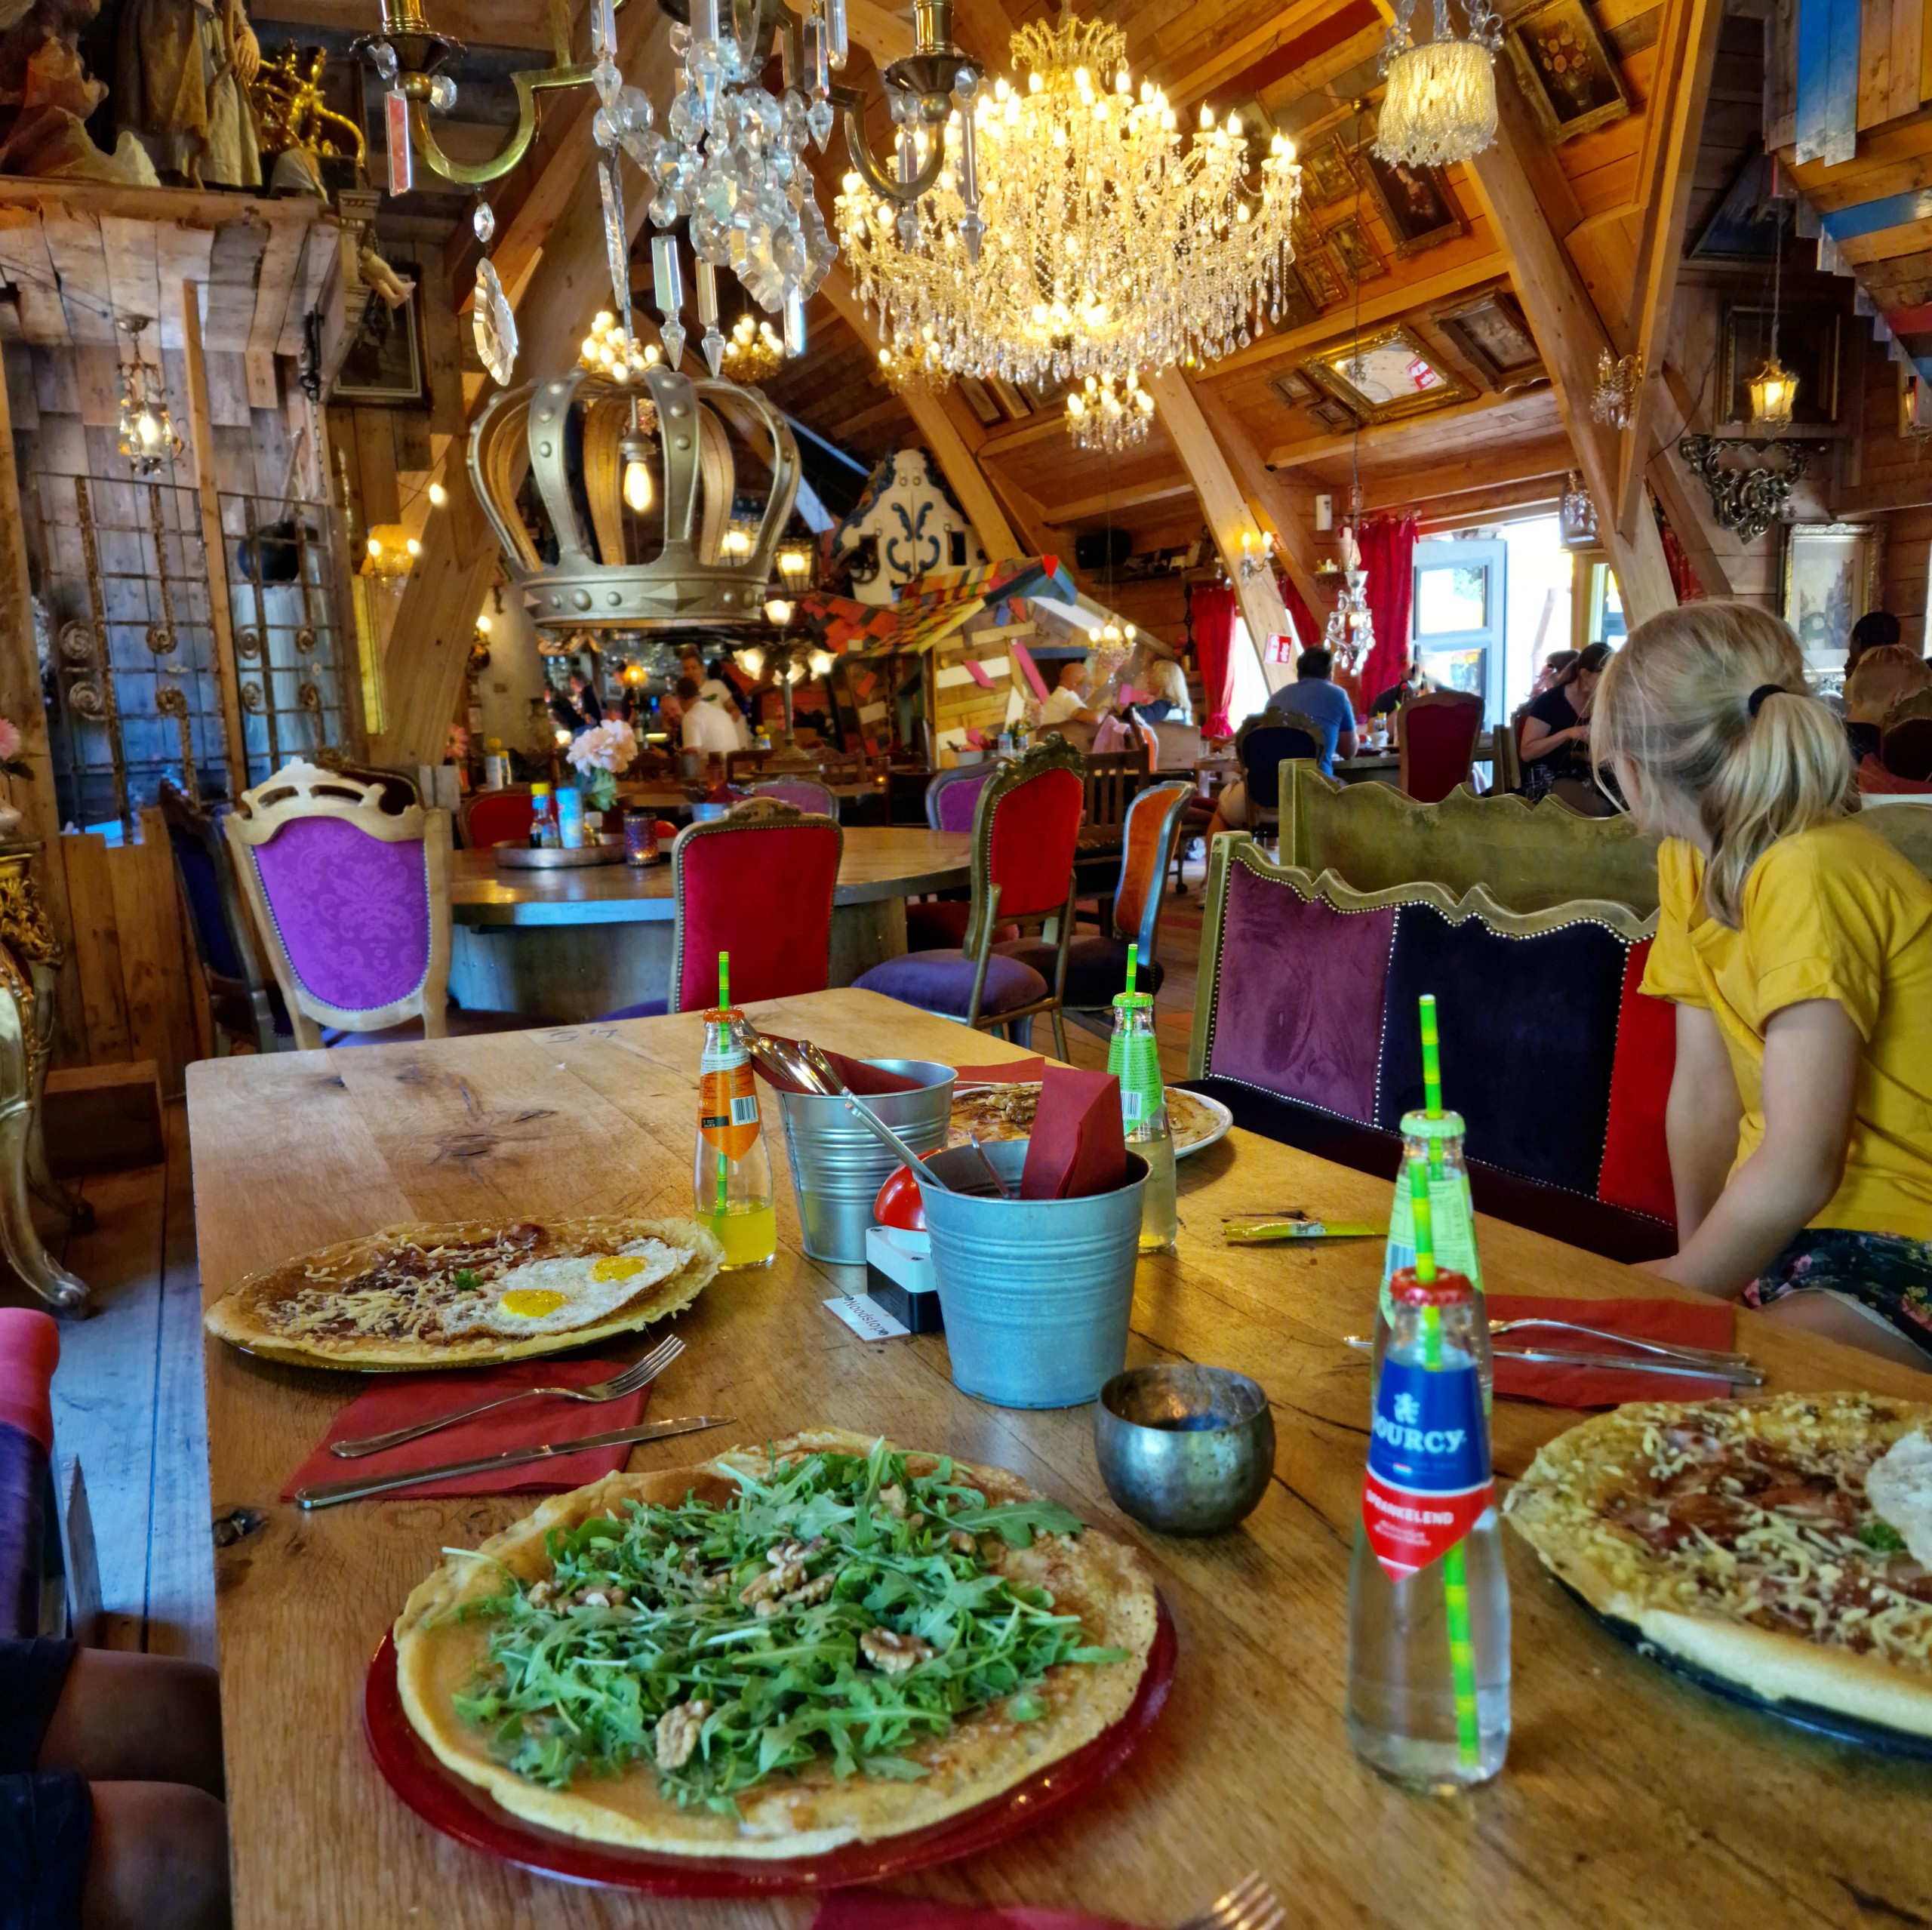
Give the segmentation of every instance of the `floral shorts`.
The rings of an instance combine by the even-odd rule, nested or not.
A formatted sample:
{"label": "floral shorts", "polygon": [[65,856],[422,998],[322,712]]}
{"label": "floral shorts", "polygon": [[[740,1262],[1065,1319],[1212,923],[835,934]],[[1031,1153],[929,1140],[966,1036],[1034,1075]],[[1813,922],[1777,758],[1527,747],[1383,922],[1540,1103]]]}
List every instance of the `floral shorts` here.
{"label": "floral shorts", "polygon": [[1746,1304],[1759,1308],[1797,1291],[1823,1290],[1852,1301],[1876,1315],[1932,1356],[1932,1242],[1895,1236],[1832,1229],[1807,1229],[1798,1234],[1742,1294]]}

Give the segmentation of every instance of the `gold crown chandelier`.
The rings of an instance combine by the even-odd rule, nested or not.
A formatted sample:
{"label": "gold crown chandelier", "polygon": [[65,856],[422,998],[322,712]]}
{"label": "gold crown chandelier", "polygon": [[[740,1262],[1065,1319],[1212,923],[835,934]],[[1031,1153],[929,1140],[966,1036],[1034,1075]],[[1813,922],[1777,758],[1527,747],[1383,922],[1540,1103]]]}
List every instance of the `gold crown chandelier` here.
{"label": "gold crown chandelier", "polygon": [[[1124,385],[1184,361],[1206,362],[1248,343],[1266,319],[1278,322],[1300,187],[1292,145],[1277,134],[1251,187],[1246,138],[1235,113],[1217,125],[1207,108],[1190,143],[1162,93],[1144,81],[1137,91],[1124,65],[1125,37],[1111,23],[1075,19],[1068,11],[1054,27],[1033,23],[1011,35],[1011,56],[1020,86],[1001,80],[972,102],[976,141],[968,148],[958,109],[943,129],[943,162],[932,192],[915,205],[896,205],[848,174],[834,217],[859,298],[877,314],[891,365],[940,380],[964,372],[1042,385],[1094,378],[1118,401]],[[902,125],[897,162],[902,180],[915,180],[931,158],[924,130]],[[1094,414],[1085,405],[1068,417],[1077,432]],[[1129,401],[1124,414],[1145,429],[1147,412]]]}

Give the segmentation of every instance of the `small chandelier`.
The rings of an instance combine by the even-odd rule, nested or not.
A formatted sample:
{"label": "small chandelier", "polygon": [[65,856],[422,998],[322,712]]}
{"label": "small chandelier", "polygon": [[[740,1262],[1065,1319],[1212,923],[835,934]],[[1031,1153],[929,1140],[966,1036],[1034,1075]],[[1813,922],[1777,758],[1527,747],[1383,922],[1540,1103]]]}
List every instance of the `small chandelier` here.
{"label": "small chandelier", "polygon": [[580,345],[579,365],[586,371],[621,385],[638,380],[646,369],[662,360],[661,351],[657,343],[641,344],[620,326],[614,315],[608,310],[599,312],[593,319],[589,334]]}
{"label": "small chandelier", "polygon": [[161,371],[143,360],[139,337],[149,324],[148,318],[134,316],[121,324],[129,338],[130,357],[120,368],[121,388],[118,447],[137,475],[147,476],[174,462],[185,445],[172,424]]}
{"label": "small chandelier", "polygon": [[769,322],[756,321],[748,311],[742,314],[725,338],[722,357],[722,370],[727,378],[741,386],[754,385],[769,379],[777,371],[785,358],[784,340]]}
{"label": "small chandelier", "polygon": [[1629,426],[1638,390],[1644,376],[1641,358],[1634,353],[1616,359],[1607,347],[1600,352],[1597,367],[1597,380],[1591,403],[1591,413],[1595,421],[1620,432]]}
{"label": "small chandelier", "polygon": [[1351,521],[1343,525],[1340,541],[1344,585],[1325,624],[1323,643],[1337,666],[1351,671],[1365,661],[1375,648],[1374,620],[1366,595],[1367,571],[1362,568],[1356,528],[1361,514],[1359,486],[1351,491]]}
{"label": "small chandelier", "polygon": [[1112,376],[1087,375],[1083,388],[1072,392],[1067,399],[1066,420],[1074,444],[1081,449],[1118,454],[1145,441],[1155,410],[1154,397],[1140,386],[1137,376],[1131,369],[1117,383]]}
{"label": "small chandelier", "polygon": [[1244,527],[1241,534],[1241,555],[1237,565],[1240,581],[1244,585],[1272,571],[1275,539],[1272,531],[1263,532],[1257,544],[1253,531]]}
{"label": "small chandelier", "polygon": [[1466,0],[1468,36],[1457,38],[1451,30],[1447,0],[1435,0],[1432,40],[1414,44],[1408,26],[1415,0],[1397,0],[1380,61],[1387,84],[1374,146],[1377,155],[1392,164],[1437,167],[1467,162],[1492,145],[1498,124],[1494,55],[1503,37],[1500,19],[1484,0]]}
{"label": "small chandelier", "polygon": [[1249,343],[1266,317],[1278,321],[1300,185],[1291,144],[1277,134],[1251,186],[1247,139],[1235,113],[1219,123],[1205,107],[1191,143],[1164,96],[1146,81],[1136,90],[1125,66],[1126,38],[1115,26],[1065,14],[1055,27],[1034,22],[1013,34],[1010,52],[1020,85],[1001,80],[932,132],[901,124],[900,168],[906,182],[933,174],[934,191],[915,204],[881,195],[860,172],[847,174],[833,214],[860,300],[878,316],[884,344],[903,367],[998,377],[1020,386],[1057,385],[1091,377],[1116,385],[1186,360],[1204,363]]}
{"label": "small chandelier", "polygon": [[1561,538],[1566,547],[1586,547],[1595,543],[1598,532],[1594,502],[1574,470],[1567,474],[1558,507]]}

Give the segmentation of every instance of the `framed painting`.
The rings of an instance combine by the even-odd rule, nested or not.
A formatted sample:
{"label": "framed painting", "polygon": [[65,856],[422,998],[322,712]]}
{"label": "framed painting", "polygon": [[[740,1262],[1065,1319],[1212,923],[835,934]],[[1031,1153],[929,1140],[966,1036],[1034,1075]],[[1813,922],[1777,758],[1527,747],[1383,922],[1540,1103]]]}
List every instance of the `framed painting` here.
{"label": "framed painting", "polygon": [[1347,287],[1325,251],[1318,247],[1297,254],[1294,269],[1312,305],[1318,311],[1340,303],[1346,298]]}
{"label": "framed painting", "polygon": [[1853,624],[1878,603],[1883,532],[1878,525],[1831,523],[1787,525],[1784,534],[1780,577],[1780,614],[1798,637],[1809,669],[1823,671],[1841,666]]}
{"label": "framed painting", "polygon": [[421,289],[419,282],[407,300],[392,309],[371,292],[342,361],[330,400],[364,405],[420,407],[426,400],[426,380],[422,347]]}
{"label": "framed painting", "polygon": [[1440,168],[1385,161],[1370,146],[1364,149],[1361,159],[1369,188],[1393,242],[1398,260],[1405,259],[1460,235],[1466,228],[1451,196],[1446,171]]}
{"label": "framed painting", "polygon": [[1318,392],[1308,377],[1299,371],[1291,371],[1272,380],[1269,386],[1284,403],[1291,407],[1304,407],[1318,400]]}
{"label": "framed painting", "polygon": [[1351,214],[1327,231],[1325,240],[1349,282],[1358,282],[1373,279],[1386,272],[1385,263],[1357,217]]}
{"label": "framed painting", "polygon": [[1547,374],[1528,325],[1512,294],[1497,289],[1432,316],[1432,319],[1490,386],[1506,394],[1547,380]]}
{"label": "framed painting", "polygon": [[1355,168],[1340,132],[1335,131],[1316,143],[1301,157],[1303,193],[1309,206],[1325,206],[1353,193],[1358,183]]}
{"label": "framed painting", "polygon": [[1583,0],[1538,0],[1508,22],[1504,35],[1513,66],[1548,139],[1557,144],[1598,128],[1629,114],[1632,107],[1617,62],[1606,47]]}
{"label": "framed painting", "polygon": [[1899,435],[1903,439],[1920,440],[1932,438],[1932,386],[1915,367],[1899,366]]}
{"label": "framed painting", "polygon": [[1303,373],[1327,394],[1341,402],[1369,425],[1392,422],[1475,399],[1475,392],[1443,365],[1441,358],[1406,325],[1398,324],[1372,331],[1325,349],[1303,365]]}
{"label": "framed painting", "polygon": [[1312,420],[1321,426],[1333,432],[1340,432],[1352,429],[1358,418],[1348,405],[1337,399],[1327,399],[1310,405],[1308,412]]}
{"label": "framed painting", "polygon": [[[1792,417],[1794,426],[1820,426],[1837,422],[1840,412],[1840,317],[1832,309],[1786,307],[1778,317],[1779,359],[1799,378]],[[1749,383],[1769,356],[1774,316],[1770,305],[1731,303],[1725,309],[1721,343],[1719,396],[1724,399],[1727,422],[1749,423],[1752,414]]]}
{"label": "framed painting", "polygon": [[1029,417],[1034,412],[1033,405],[1023,390],[1000,376],[991,376],[986,378],[986,383],[997,402],[1009,418],[1017,420]]}
{"label": "framed painting", "polygon": [[981,424],[989,427],[1001,424],[1006,419],[1001,409],[989,391],[985,382],[976,374],[962,374],[956,378],[959,392]]}

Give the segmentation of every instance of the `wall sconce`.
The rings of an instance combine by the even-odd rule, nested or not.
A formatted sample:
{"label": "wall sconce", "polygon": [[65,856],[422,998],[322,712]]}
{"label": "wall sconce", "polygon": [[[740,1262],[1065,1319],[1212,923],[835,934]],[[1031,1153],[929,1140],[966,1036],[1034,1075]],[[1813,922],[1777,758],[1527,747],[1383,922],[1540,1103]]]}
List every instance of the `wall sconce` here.
{"label": "wall sconce", "polygon": [[1598,533],[1595,504],[1575,471],[1569,472],[1559,503],[1559,522],[1561,541],[1567,547],[1583,547],[1595,543]]}
{"label": "wall sconce", "polygon": [[1597,370],[1597,380],[1591,404],[1592,415],[1595,421],[1620,432],[1629,426],[1644,373],[1641,359],[1634,354],[1614,359],[1607,348],[1600,352]]}
{"label": "wall sconce", "polygon": [[1241,553],[1238,565],[1240,580],[1244,586],[1265,573],[1272,573],[1275,538],[1272,532],[1263,532],[1257,541],[1253,531],[1244,528],[1241,540]]}

